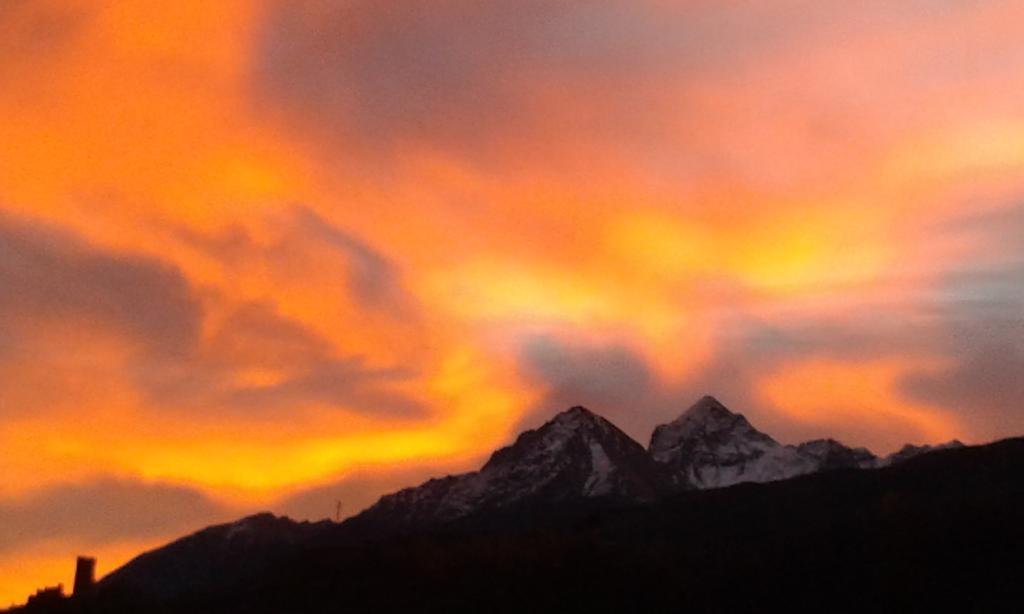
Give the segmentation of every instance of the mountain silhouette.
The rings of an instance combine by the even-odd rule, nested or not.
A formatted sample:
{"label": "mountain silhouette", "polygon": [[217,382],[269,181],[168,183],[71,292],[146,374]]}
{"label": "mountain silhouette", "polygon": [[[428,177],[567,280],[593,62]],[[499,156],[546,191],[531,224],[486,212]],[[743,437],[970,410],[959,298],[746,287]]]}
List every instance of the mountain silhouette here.
{"label": "mountain silhouette", "polygon": [[647,451],[609,422],[581,407],[572,408],[493,454],[480,471],[438,479],[384,497],[361,514],[342,523],[302,523],[263,514],[203,530],[139,557],[101,580],[88,599],[67,600],[26,610],[44,612],[266,612],[375,611],[499,612],[630,611],[667,608],[704,612],[763,611],[784,603],[789,611],[850,611],[991,610],[1020,602],[1024,499],[1024,438],[981,446],[907,447],[887,459],[826,439],[789,446],[778,443],[712,397],[705,397],[674,421],[656,428]]}

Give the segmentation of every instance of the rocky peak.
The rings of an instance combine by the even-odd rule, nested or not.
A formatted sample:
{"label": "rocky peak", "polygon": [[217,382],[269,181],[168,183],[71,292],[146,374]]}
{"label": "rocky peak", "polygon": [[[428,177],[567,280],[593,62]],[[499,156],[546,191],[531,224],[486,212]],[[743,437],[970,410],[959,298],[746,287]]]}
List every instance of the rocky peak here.
{"label": "rocky peak", "polygon": [[671,464],[696,456],[705,461],[711,461],[724,455],[731,458],[748,455],[755,451],[758,455],[766,448],[778,445],[772,438],[756,430],[743,415],[732,412],[714,397],[705,396],[687,410],[673,422],[659,426],[654,430],[649,448],[652,457],[659,462]]}
{"label": "rocky peak", "polygon": [[556,415],[552,420],[555,422],[580,420],[589,421],[593,421],[597,420],[604,421],[604,419],[582,406],[576,405]]}
{"label": "rocky peak", "polygon": [[708,395],[701,398],[689,408],[678,418],[676,422],[683,422],[691,424],[714,425],[730,424],[735,421],[737,415],[731,411],[715,397]]}
{"label": "rocky peak", "polygon": [[616,439],[629,438],[610,422],[581,406],[575,406],[558,414],[539,428],[521,433],[513,444],[495,451],[481,471],[495,471],[504,465],[512,463],[536,462],[546,457],[550,458],[566,452],[573,442],[596,441],[599,446],[601,440],[607,438]]}
{"label": "rocky peak", "polygon": [[362,523],[376,519],[402,527],[449,521],[484,511],[509,508],[516,505],[550,505],[572,500],[607,497],[634,501],[652,499],[666,490],[667,483],[662,469],[652,461],[643,447],[608,421],[584,408],[577,406],[560,413],[540,427],[520,434],[513,444],[496,451],[479,471],[436,480],[386,496],[362,515]]}
{"label": "rocky peak", "polygon": [[544,426],[562,429],[578,431],[606,432],[610,429],[618,429],[615,426],[600,416],[581,406],[575,406],[558,414]]}
{"label": "rocky peak", "polygon": [[772,438],[754,428],[742,414],[732,412],[714,397],[707,396],[701,399],[674,421],[656,428],[649,448],[652,458],[670,470],[676,488],[715,488],[743,482],[769,482],[819,471],[843,468],[861,468],[875,466],[877,459],[864,448],[852,449],[832,439],[823,439],[806,442],[796,446],[780,444]]}
{"label": "rocky peak", "polygon": [[769,482],[830,469],[879,467],[880,462],[864,448],[850,448],[832,439],[815,440],[796,445],[783,445],[756,429],[742,414],[733,412],[713,396],[704,396],[675,420],[655,428],[648,451],[611,423],[580,405],[561,412],[538,428],[522,432],[511,445],[495,451],[479,471],[437,479],[386,496],[356,519],[358,523],[404,528],[447,522],[485,512],[510,510],[519,506],[552,506],[584,499],[605,498],[638,501],[650,500],[670,490],[716,488],[744,482]]}
{"label": "rocky peak", "polygon": [[649,450],[652,459],[661,464],[672,474],[676,488],[704,488],[727,485],[741,481],[761,480],[752,471],[759,468],[753,466],[769,453],[782,447],[768,435],[756,430],[743,415],[731,411],[714,397],[704,396],[673,422],[659,426],[653,432]]}
{"label": "rocky peak", "polygon": [[678,437],[698,436],[705,437],[723,435],[731,435],[754,438],[758,440],[773,441],[769,436],[756,430],[742,414],[734,413],[714,397],[710,396],[705,396],[683,413],[679,418],[662,429],[673,432]]}
{"label": "rocky peak", "polygon": [[711,395],[705,395],[684,412],[683,416],[689,416],[695,418],[702,418],[716,415],[720,416],[729,415],[735,415],[730,410],[715,397]]}

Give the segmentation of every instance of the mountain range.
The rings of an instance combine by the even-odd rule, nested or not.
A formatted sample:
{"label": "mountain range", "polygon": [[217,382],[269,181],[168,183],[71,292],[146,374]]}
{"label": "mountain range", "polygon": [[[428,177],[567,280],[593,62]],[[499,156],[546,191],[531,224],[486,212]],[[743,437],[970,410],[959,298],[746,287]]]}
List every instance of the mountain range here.
{"label": "mountain range", "polygon": [[551,506],[572,499],[594,499],[645,502],[682,490],[719,488],[745,482],[762,483],[788,479],[796,476],[837,469],[865,469],[887,466],[932,450],[964,446],[957,439],[937,446],[907,446],[891,456],[879,458],[864,448],[850,448],[832,439],[822,439],[786,446],[754,428],[742,414],[732,412],[713,396],[705,396],[672,422],[656,427],[647,450],[610,422],[579,405],[563,412],[537,429],[523,432],[512,445],[498,450],[479,471],[437,479],[385,496],[353,522],[408,528],[445,522],[477,514],[520,505]]}
{"label": "mountain range", "polygon": [[[237,612],[312,611],[347,603],[352,611],[478,611],[485,599],[506,599],[486,607],[503,611],[573,611],[577,605],[604,611],[624,595],[662,607],[673,593],[672,585],[651,586],[648,581],[658,576],[690,586],[685,603],[706,608],[694,611],[749,611],[742,603],[724,610],[706,605],[735,598],[727,582],[731,567],[750,573],[749,560],[781,558],[763,574],[785,586],[793,572],[814,577],[830,566],[860,577],[862,565],[896,566],[902,574],[905,555],[888,551],[902,541],[858,543],[856,536],[925,531],[915,545],[930,553],[949,536],[969,541],[981,534],[1021,533],[1015,510],[1024,510],[1024,442],[1016,440],[971,449],[956,441],[934,447],[909,445],[887,458],[828,439],[783,446],[712,397],[704,397],[677,419],[656,428],[646,449],[604,418],[575,406],[495,452],[479,471],[441,478],[382,497],[376,504],[344,522],[296,522],[266,513],[208,528],[140,556],[101,580],[93,597],[56,611]],[[539,599],[575,599],[556,609],[552,604],[511,606],[529,594]],[[823,569],[782,556],[788,546],[819,561]],[[872,575],[865,594],[897,590]],[[831,599],[842,591],[807,586],[808,595]],[[973,526],[950,525],[942,514],[970,516]],[[1016,566],[1018,558],[985,541],[980,553],[996,548]],[[768,596],[778,589],[758,581],[759,590]],[[925,559],[923,571],[943,558]],[[564,587],[551,578],[568,577]],[[836,604],[825,611],[848,611]]]}

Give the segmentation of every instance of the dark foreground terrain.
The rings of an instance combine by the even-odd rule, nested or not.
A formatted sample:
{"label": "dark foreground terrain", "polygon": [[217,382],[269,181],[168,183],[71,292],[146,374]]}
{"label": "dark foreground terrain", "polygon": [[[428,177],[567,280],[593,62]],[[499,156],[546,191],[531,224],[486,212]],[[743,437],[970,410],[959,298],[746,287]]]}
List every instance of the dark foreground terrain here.
{"label": "dark foreground terrain", "polygon": [[[262,613],[309,612],[633,612],[645,611],[722,612],[812,611],[821,612],[1019,612],[1024,606],[1024,438],[984,446],[938,451],[883,469],[832,471],[769,484],[746,484],[723,489],[687,492],[642,505],[603,500],[480,514],[446,525],[399,531],[365,522],[301,524],[265,515],[205,530],[143,557],[101,582],[92,595],[30,610],[44,612],[229,612]],[[225,531],[245,534],[224,547]]]}

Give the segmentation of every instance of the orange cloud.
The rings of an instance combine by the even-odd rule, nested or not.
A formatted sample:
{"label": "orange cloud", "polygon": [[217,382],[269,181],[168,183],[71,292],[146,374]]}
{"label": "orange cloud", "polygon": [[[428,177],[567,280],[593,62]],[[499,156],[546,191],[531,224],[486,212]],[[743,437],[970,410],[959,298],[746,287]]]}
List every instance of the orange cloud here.
{"label": "orange cloud", "polygon": [[[886,2],[795,4],[636,3],[454,2],[397,9],[369,1],[94,3],[72,0],[27,0],[0,11],[0,199],[0,389],[0,502],[25,497],[61,482],[119,476],[185,485],[233,506],[251,506],[365,471],[468,465],[509,438],[520,423],[577,393],[627,406],[610,408],[639,432],[697,390],[744,398],[768,422],[878,446],[972,434],[990,438],[1024,426],[1003,395],[986,395],[984,429],[953,410],[970,408],[976,363],[961,365],[979,328],[1015,342],[1007,314],[1020,305],[1017,245],[1024,151],[1024,64],[1018,50],[1022,7],[1012,2],[952,5],[935,10]],[[82,545],[119,561],[137,544],[50,542],[17,556],[27,571],[0,585],[0,600],[18,600]],[[957,375],[952,408],[930,379],[938,365]],[[582,375],[609,379],[598,386],[580,385]]]}
{"label": "orange cloud", "polygon": [[946,409],[910,400],[900,391],[900,381],[911,374],[941,370],[942,365],[933,359],[887,359],[851,363],[822,359],[815,359],[784,366],[775,372],[766,374],[759,384],[759,391],[771,405],[788,417],[807,425],[823,436],[832,433],[848,433],[862,441],[868,438],[885,448],[882,452],[890,452],[907,442],[919,441],[934,442],[950,440],[963,433],[964,428],[960,421]]}

